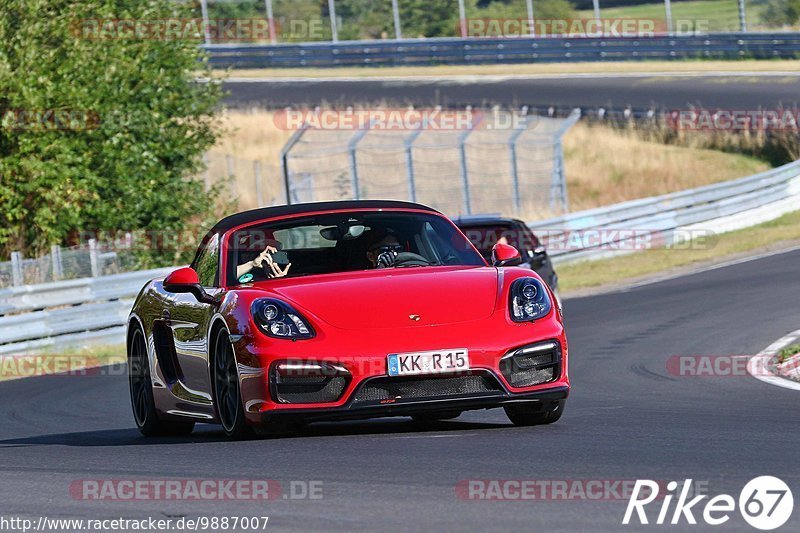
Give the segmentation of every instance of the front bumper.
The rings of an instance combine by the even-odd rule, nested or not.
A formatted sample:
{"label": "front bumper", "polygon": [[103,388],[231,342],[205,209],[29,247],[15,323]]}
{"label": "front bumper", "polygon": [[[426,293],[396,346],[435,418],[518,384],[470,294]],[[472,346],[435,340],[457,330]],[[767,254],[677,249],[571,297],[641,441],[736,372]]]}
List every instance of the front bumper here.
{"label": "front bumper", "polygon": [[261,423],[265,425],[276,424],[290,424],[294,422],[309,422],[363,419],[385,417],[408,416],[422,413],[444,411],[464,411],[496,408],[508,405],[517,405],[524,404],[532,406],[539,405],[543,407],[551,402],[566,399],[569,394],[569,386],[557,385],[533,392],[525,393],[513,393],[503,390],[489,394],[436,397],[421,399],[398,400],[391,403],[367,403],[357,402],[352,399],[343,406],[266,411],[261,414]]}

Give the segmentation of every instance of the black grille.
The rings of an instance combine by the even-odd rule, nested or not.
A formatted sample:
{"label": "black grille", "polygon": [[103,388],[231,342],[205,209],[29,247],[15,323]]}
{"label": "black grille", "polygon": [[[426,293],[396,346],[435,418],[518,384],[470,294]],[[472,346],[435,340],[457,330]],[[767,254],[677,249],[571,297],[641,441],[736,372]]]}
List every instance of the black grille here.
{"label": "black grille", "polygon": [[503,358],[501,365],[501,371],[512,387],[526,387],[545,383],[555,380],[560,373],[561,352],[560,345],[557,341],[549,341],[544,343],[523,347],[513,351]]}
{"label": "black grille", "polygon": [[276,383],[275,388],[277,393],[278,401],[285,403],[327,403],[334,402],[340,398],[347,384],[347,379],[342,376],[330,378],[300,377],[282,378],[282,382]]}
{"label": "black grille", "polygon": [[405,377],[401,378],[393,377],[387,377],[371,379],[359,389],[354,399],[354,403],[377,402],[384,400],[393,400],[426,399],[470,395],[493,394],[502,389],[496,379],[486,374],[471,374],[473,375],[438,377]]}

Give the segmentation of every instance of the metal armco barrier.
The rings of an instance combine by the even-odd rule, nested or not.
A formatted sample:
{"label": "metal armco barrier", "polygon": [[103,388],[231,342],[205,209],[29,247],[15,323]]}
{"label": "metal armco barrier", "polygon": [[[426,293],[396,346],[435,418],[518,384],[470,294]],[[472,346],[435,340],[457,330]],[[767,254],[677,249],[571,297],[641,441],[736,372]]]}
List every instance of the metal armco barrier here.
{"label": "metal armco barrier", "polygon": [[118,344],[124,342],[123,328],[135,297],[147,281],[167,275],[174,268],[167,268],[91,278],[80,279],[36,285],[27,285],[0,290],[0,355],[22,353],[35,349],[79,343],[85,339],[107,344]]}
{"label": "metal armco barrier", "polygon": [[649,59],[726,58],[750,58],[761,59],[797,57],[800,52],[800,33],[787,32],[783,33],[721,33],[701,35],[678,35],[668,36],[595,38],[591,37],[491,38],[444,38],[374,41],[364,41],[263,45],[208,45],[203,47],[209,52],[211,65],[220,68],[277,68],[300,67],[377,66],[396,66],[442,64],[489,64],[547,62],[641,60]]}

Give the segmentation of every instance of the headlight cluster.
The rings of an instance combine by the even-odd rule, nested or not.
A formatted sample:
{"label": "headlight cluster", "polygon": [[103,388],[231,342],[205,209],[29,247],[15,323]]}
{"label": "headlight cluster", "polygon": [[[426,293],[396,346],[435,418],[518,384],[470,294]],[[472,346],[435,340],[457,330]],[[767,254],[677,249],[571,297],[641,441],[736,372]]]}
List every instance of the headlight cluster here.
{"label": "headlight cluster", "polygon": [[252,311],[255,322],[266,335],[277,338],[290,339],[309,339],[315,337],[315,332],[309,323],[290,305],[280,300],[274,299],[260,299],[253,302]]}
{"label": "headlight cluster", "polygon": [[512,283],[510,291],[510,312],[512,320],[516,322],[523,322],[532,321],[544,317],[550,312],[552,305],[550,298],[547,291],[542,282],[535,278],[521,278]]}

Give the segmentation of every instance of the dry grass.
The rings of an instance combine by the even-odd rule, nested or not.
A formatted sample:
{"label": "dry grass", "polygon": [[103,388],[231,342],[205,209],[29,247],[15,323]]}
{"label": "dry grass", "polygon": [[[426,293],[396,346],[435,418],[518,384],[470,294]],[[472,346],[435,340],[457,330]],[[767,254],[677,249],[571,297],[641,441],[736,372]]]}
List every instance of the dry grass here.
{"label": "dry grass", "polygon": [[322,78],[355,77],[446,76],[484,76],[579,74],[654,73],[666,72],[695,73],[702,74],[714,71],[723,72],[800,72],[800,60],[740,60],[720,61],[684,60],[682,61],[612,62],[602,62],[502,65],[471,65],[392,67],[351,67],[324,69],[320,68],[254,69],[244,69],[227,71],[215,71],[215,77],[266,78],[294,77],[299,78],[318,77]]}
{"label": "dry grass", "polygon": [[610,128],[606,126],[579,123],[569,131],[565,138],[565,165],[572,210],[586,209],[649,196],[659,195],[750,175],[769,169],[769,164],[750,157],[706,149],[669,145],[642,140],[634,132]]}
{"label": "dry grass", "polygon": [[[667,193],[753,174],[768,168],[767,164],[750,157],[700,148],[666,145],[653,141],[642,140],[634,132],[614,129],[607,126],[579,123],[565,136],[565,159],[571,210],[577,210],[601,206],[627,200]],[[211,151],[209,175],[216,181],[230,175],[236,176],[231,188],[231,196],[238,197],[238,209],[256,208],[253,161],[258,160],[262,166],[263,199],[266,204],[281,203],[285,195],[280,163],[280,151],[293,132],[280,129],[273,120],[274,113],[259,110],[250,112],[228,111],[223,119],[227,133]],[[228,170],[225,157],[232,154],[232,173]]]}

